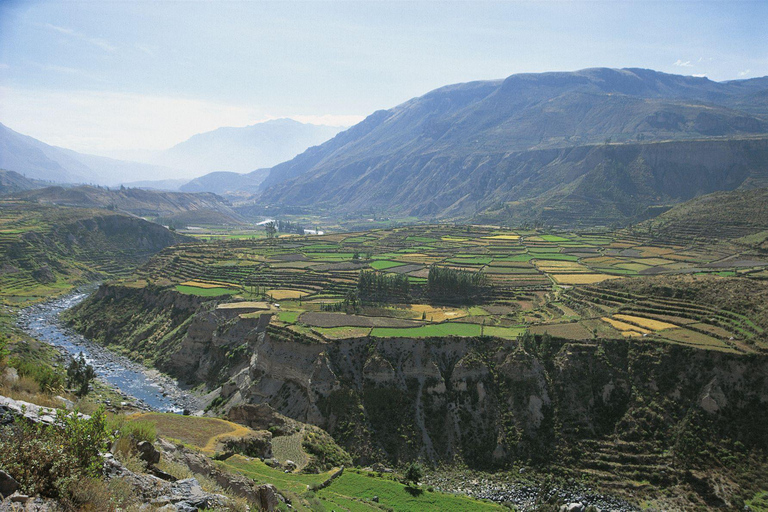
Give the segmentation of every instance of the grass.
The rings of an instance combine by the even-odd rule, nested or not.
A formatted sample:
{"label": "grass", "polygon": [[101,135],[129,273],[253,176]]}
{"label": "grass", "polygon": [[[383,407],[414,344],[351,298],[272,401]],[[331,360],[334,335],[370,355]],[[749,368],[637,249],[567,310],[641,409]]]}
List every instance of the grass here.
{"label": "grass", "polygon": [[433,337],[443,337],[452,336],[465,337],[480,336],[481,330],[481,326],[477,324],[472,324],[452,322],[443,322],[445,323],[434,324],[410,328],[389,328],[377,327],[373,329],[371,335],[375,337],[391,338],[406,337],[410,338]]}
{"label": "grass", "polygon": [[239,290],[228,288],[222,288],[218,287],[210,288],[201,288],[194,286],[177,285],[175,288],[178,292],[189,295],[193,295],[205,297],[213,297],[236,294]]}
{"label": "grass", "polygon": [[411,488],[393,480],[375,477],[364,472],[346,471],[343,475],[334,481],[328,488],[318,491],[317,496],[325,497],[332,501],[336,499],[348,500],[354,498],[366,500],[373,506],[372,498],[378,495],[378,505],[398,511],[435,511],[454,512],[494,510],[506,510],[499,505],[466,497],[437,492],[431,492],[421,488]]}
{"label": "grass", "polygon": [[617,319],[632,323],[654,331],[659,331],[669,329],[678,328],[679,326],[669,323],[651,319],[629,315],[621,314],[616,314],[612,316]]}
{"label": "grass", "polygon": [[376,260],[370,263],[370,267],[378,270],[382,270],[390,268],[405,265],[401,262],[392,261],[388,260]]}
{"label": "grass", "polygon": [[303,311],[280,311],[278,314],[279,321],[286,323],[296,323],[298,319],[302,312]]}
{"label": "grass", "polygon": [[282,463],[289,460],[295,462],[298,470],[304,469],[309,459],[302,446],[302,440],[304,435],[301,431],[292,435],[275,437],[272,440],[272,448],[274,457]]}
{"label": "grass", "polygon": [[556,283],[569,285],[590,284],[598,283],[607,280],[616,278],[619,276],[613,276],[606,274],[598,274],[578,273],[576,274],[553,274],[552,277]]}
{"label": "grass", "polygon": [[304,291],[299,290],[287,289],[272,289],[267,291],[267,294],[272,297],[273,300],[277,300],[294,299],[301,298],[310,294]]}
{"label": "grass", "polygon": [[164,437],[172,438],[209,453],[213,453],[218,439],[224,436],[237,436],[246,434],[251,431],[246,427],[221,419],[204,417],[186,416],[169,413],[157,413],[153,412],[136,414],[126,418],[127,422],[148,422],[154,424],[157,434]]}

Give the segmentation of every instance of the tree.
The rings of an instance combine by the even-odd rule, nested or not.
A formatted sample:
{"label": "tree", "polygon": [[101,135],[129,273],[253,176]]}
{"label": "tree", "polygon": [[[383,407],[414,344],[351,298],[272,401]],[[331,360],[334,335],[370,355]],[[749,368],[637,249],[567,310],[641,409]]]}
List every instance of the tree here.
{"label": "tree", "polygon": [[405,482],[409,485],[412,483],[413,485],[417,485],[423,476],[423,469],[418,462],[412,462],[406,470],[404,477]]}
{"label": "tree", "polygon": [[275,222],[270,222],[265,225],[265,227],[266,235],[268,239],[271,239],[275,237],[277,232],[277,228]]}
{"label": "tree", "polygon": [[67,370],[67,386],[75,389],[76,395],[81,397],[87,395],[91,381],[95,378],[95,372],[92,366],[87,363],[82,351],[77,358],[73,358]]}

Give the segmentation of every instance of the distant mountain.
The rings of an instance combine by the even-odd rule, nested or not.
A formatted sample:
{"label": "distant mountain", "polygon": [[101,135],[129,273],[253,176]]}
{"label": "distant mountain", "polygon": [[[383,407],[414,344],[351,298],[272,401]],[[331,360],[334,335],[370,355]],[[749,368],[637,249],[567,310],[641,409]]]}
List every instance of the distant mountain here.
{"label": "distant mountain", "polygon": [[141,163],[122,161],[109,158],[79,153],[74,151],[49,145],[31,137],[17,133],[0,123],[0,168],[15,171],[28,178],[63,183],[93,183],[103,185],[116,185],[130,177],[130,180],[150,179],[166,175],[172,171],[155,166]]}
{"label": "distant mountain", "polygon": [[278,119],[260,123],[245,127],[225,127],[197,135],[166,150],[147,152],[134,151],[122,153],[126,157],[134,160],[177,169],[182,169],[191,177],[215,171],[228,171],[243,173],[257,169],[270,167],[294,157],[308,148],[327,141],[344,128],[300,123],[290,119]]}
{"label": "distant mountain", "polygon": [[249,173],[243,174],[232,172],[223,171],[210,173],[194,179],[179,187],[179,190],[185,192],[212,192],[226,197],[241,196],[250,196],[258,192],[261,184],[270,172],[270,169],[259,169]]}
{"label": "distant mountain", "polygon": [[766,179],[768,160],[768,78],[717,83],[704,78],[671,75],[643,69],[598,69],[571,72],[514,75],[504,80],[465,83],[444,87],[385,111],[379,111],[329,141],[275,167],[263,184],[262,202],[295,207],[323,207],[338,214],[372,212],[395,216],[492,219],[501,222],[537,216],[560,224],[625,222],[645,213],[649,206],[678,202],[702,194]]}
{"label": "distant mountain", "polygon": [[52,184],[38,180],[33,180],[25,177],[20,174],[13,171],[9,171],[0,169],[0,195],[4,195],[13,194],[24,191],[47,187]]}
{"label": "distant mountain", "polygon": [[187,222],[193,222],[195,216],[189,215],[192,211],[201,218],[210,219],[213,211],[218,224],[238,224],[243,221],[224,199],[214,194],[208,193],[198,194],[154,191],[134,188],[127,188],[116,190],[90,186],[66,187],[51,187],[19,193],[15,197],[42,203],[91,208],[103,208],[130,213],[136,216],[172,219],[177,215],[184,214]]}

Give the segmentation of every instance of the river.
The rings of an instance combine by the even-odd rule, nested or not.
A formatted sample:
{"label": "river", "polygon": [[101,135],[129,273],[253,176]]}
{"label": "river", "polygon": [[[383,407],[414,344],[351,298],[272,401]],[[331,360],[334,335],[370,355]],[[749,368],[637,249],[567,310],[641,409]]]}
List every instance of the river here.
{"label": "river", "polygon": [[22,309],[18,317],[18,325],[29,335],[51,345],[72,356],[83,354],[88,364],[92,365],[98,378],[117,390],[126,397],[126,402],[143,409],[180,413],[185,410],[196,411],[200,406],[199,399],[181,388],[176,381],[131,360],[85,338],[64,325],[60,318],[61,313],[83,301],[91,292],[86,290],[77,292],[39,304]]}

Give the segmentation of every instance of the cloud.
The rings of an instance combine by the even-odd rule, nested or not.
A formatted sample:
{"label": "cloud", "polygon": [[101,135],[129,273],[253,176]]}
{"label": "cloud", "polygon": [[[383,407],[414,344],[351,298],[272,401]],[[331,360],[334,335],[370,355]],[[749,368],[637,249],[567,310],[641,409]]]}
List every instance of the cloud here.
{"label": "cloud", "polygon": [[110,92],[34,90],[26,90],[0,86],[0,121],[15,130],[50,144],[88,153],[104,153],[133,149],[166,149],[196,134],[227,126],[246,126],[271,119],[289,117],[300,122],[338,126],[348,126],[363,120],[363,115],[277,115],[265,112],[257,106],[237,105],[194,99],[165,96]]}
{"label": "cloud", "polygon": [[745,76],[751,73],[751,69],[747,69],[739,72],[738,71],[738,76],[741,77]]}
{"label": "cloud", "polygon": [[673,65],[680,67],[693,67],[693,64],[689,61],[683,61],[680,59],[678,59]]}
{"label": "cloud", "polygon": [[45,27],[49,29],[85,42],[109,52],[113,52],[118,48],[106,40],[100,38],[96,38],[85,35],[72,29],[55,25],[46,22]]}
{"label": "cloud", "polygon": [[155,56],[155,52],[157,48],[149,45],[139,44],[134,44],[134,48],[135,48],[143,53],[153,57]]}

